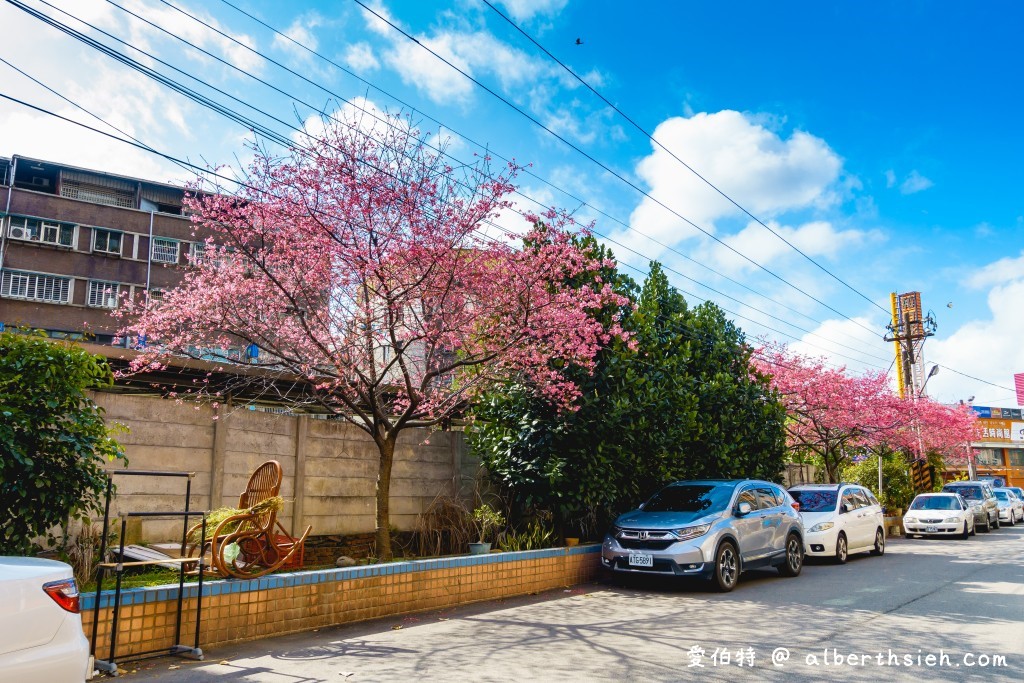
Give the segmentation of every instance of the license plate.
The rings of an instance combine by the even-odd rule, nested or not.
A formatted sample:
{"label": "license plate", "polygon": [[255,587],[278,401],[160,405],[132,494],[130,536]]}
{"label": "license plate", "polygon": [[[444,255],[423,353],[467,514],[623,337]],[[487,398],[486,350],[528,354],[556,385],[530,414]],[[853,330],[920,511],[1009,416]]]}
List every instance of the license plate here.
{"label": "license plate", "polygon": [[935,526],[926,526],[926,532],[929,533],[934,533],[938,531],[937,527]]}
{"label": "license plate", "polygon": [[628,562],[629,566],[644,567],[653,567],[653,556],[649,554],[630,554]]}

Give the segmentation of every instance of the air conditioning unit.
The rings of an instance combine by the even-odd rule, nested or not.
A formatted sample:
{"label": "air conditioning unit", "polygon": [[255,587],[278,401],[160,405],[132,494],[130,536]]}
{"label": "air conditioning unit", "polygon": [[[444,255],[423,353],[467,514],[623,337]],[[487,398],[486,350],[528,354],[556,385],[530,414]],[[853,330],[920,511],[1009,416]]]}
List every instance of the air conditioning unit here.
{"label": "air conditioning unit", "polygon": [[25,227],[21,226],[10,226],[9,236],[14,239],[19,239],[26,240],[30,239],[30,233]]}

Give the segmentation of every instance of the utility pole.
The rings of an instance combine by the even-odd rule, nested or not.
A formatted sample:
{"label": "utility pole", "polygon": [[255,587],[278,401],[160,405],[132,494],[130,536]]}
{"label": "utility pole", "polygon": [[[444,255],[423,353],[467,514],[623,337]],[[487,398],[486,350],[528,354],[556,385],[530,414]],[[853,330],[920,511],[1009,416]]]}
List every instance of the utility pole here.
{"label": "utility pole", "polygon": [[912,398],[916,398],[923,392],[927,379],[923,375],[923,371],[918,371],[918,367],[923,367],[922,348],[925,338],[935,335],[936,323],[930,311],[926,316],[922,316],[920,292],[911,292],[904,294],[891,294],[893,320],[887,327],[889,334],[884,337],[885,341],[896,343],[896,363],[898,374],[899,394],[901,398],[906,398],[908,389]]}

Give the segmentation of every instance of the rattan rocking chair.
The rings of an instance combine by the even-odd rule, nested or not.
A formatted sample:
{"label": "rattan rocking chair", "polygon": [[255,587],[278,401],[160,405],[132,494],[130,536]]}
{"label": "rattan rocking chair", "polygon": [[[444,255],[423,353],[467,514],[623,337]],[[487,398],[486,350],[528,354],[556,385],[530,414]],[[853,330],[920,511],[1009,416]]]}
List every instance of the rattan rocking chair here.
{"label": "rattan rocking chair", "polygon": [[[275,508],[261,513],[246,512],[225,518],[198,548],[203,552],[210,550],[212,567],[222,576],[246,579],[256,578],[284,567],[301,567],[304,559],[304,543],[311,530],[311,525],[297,538],[290,535],[278,521]],[[247,510],[279,494],[283,476],[282,466],[276,461],[272,460],[263,464],[253,472],[244,491],[239,498],[239,509]]]}

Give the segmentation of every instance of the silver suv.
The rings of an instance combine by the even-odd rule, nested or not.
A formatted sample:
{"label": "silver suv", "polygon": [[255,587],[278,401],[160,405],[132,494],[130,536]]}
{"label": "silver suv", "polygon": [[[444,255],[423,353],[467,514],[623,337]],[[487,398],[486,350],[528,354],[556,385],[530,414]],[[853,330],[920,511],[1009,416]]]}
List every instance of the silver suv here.
{"label": "silver suv", "polygon": [[712,580],[721,591],[731,591],[743,570],[775,565],[784,576],[797,576],[801,572],[804,556],[804,529],[792,497],[779,485],[759,480],[700,480],[676,482],[662,489],[638,509],[621,515],[605,537],[602,549],[602,562],[605,568],[617,574],[635,573],[701,577]]}
{"label": "silver suv", "polygon": [[977,481],[958,481],[948,483],[941,488],[943,492],[959,494],[971,508],[975,516],[975,523],[976,527],[986,532],[1000,527],[999,510],[997,501],[991,487],[987,482]]}

